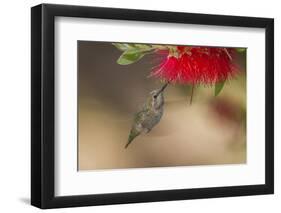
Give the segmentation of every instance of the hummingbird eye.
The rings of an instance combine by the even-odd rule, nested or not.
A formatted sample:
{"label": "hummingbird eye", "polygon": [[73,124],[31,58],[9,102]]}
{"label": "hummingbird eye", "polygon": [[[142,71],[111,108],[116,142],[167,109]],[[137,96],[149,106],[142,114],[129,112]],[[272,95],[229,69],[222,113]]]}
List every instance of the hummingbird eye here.
{"label": "hummingbird eye", "polygon": [[157,95],[155,95],[152,97],[156,99],[157,97]]}

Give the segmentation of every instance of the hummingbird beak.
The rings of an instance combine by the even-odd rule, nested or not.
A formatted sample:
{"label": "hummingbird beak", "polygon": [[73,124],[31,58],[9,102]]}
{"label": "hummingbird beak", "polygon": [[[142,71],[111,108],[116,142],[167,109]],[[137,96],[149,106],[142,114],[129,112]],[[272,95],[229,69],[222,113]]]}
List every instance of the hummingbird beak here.
{"label": "hummingbird beak", "polygon": [[166,83],[166,84],[162,86],[162,87],[156,95],[157,96],[164,91],[166,87],[167,87],[169,83]]}

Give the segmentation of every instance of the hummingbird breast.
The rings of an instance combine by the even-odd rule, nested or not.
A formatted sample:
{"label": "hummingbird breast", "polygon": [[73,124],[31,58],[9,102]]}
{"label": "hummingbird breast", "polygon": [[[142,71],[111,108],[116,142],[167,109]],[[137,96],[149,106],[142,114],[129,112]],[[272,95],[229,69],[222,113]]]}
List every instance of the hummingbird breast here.
{"label": "hummingbird breast", "polygon": [[154,109],[155,110],[150,110],[147,112],[146,119],[144,119],[142,124],[143,128],[147,129],[149,131],[157,124],[158,124],[161,119],[161,118],[163,114],[163,107],[160,108],[156,110]]}

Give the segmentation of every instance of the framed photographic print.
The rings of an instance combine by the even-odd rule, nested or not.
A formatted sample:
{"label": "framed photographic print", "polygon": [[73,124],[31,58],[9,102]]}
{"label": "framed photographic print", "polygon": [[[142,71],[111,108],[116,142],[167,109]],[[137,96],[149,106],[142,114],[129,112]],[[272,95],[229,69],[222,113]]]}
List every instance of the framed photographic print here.
{"label": "framed photographic print", "polygon": [[274,128],[274,20],[269,18],[261,18],[137,10],[43,4],[31,8],[32,92],[31,188],[31,204],[41,208],[52,208],[175,200],[267,194],[274,192],[274,154],[273,150]]}

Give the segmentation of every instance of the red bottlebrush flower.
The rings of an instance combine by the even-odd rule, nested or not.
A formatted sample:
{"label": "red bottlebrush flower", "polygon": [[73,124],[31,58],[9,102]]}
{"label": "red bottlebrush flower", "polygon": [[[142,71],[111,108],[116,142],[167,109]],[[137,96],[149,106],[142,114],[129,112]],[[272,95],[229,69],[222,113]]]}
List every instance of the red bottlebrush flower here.
{"label": "red bottlebrush flower", "polygon": [[236,67],[233,62],[233,58],[235,57],[235,48],[220,48],[202,47],[198,47],[179,46],[170,49],[168,55],[158,67],[152,71],[152,76],[154,76],[173,83],[190,84],[213,84],[219,82],[224,81],[233,76],[237,71]]}

